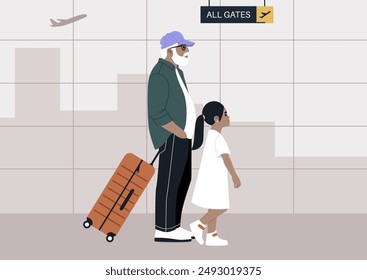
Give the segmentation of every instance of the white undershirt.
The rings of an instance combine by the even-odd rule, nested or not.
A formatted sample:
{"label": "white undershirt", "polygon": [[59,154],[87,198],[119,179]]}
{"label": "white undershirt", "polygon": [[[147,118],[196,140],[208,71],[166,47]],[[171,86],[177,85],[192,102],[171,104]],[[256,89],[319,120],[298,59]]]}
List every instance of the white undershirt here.
{"label": "white undershirt", "polygon": [[184,94],[186,105],[186,122],[184,130],[186,134],[188,139],[192,139],[194,134],[196,118],[196,112],[194,104],[190,95],[180,76],[178,71],[176,67],[175,72],[176,70],[176,75],[182,90]]}

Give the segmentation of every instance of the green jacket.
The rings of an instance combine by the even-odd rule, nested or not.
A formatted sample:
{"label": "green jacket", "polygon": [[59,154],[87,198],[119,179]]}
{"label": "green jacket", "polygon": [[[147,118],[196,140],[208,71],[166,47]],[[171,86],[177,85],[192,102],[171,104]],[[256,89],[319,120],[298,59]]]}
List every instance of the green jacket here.
{"label": "green jacket", "polygon": [[[184,129],[186,121],[186,104],[184,94],[178,81],[175,70],[175,66],[169,62],[161,58],[152,70],[149,78],[148,87],[148,107],[149,129],[153,144],[156,149],[163,145],[171,133],[162,127],[164,125],[172,121],[177,124],[180,128]],[[178,68],[180,76],[186,87],[186,82],[182,71]]]}

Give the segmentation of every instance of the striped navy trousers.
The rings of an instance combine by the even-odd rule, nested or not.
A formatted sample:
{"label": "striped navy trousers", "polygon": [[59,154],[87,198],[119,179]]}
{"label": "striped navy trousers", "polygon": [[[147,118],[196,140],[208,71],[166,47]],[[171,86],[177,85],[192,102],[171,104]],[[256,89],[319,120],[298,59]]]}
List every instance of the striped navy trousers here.
{"label": "striped navy trousers", "polygon": [[182,139],[172,134],[159,149],[159,159],[158,174],[156,192],[155,217],[155,226],[157,230],[168,232],[180,227],[182,211],[189,186],[191,181],[192,163],[191,139]]}

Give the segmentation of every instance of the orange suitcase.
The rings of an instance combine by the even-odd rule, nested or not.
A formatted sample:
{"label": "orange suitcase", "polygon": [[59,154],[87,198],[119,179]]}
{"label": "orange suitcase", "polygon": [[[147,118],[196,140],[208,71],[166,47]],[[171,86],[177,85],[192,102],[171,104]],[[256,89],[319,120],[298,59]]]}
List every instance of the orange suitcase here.
{"label": "orange suitcase", "polygon": [[126,220],[154,174],[155,170],[153,164],[158,155],[158,153],[150,164],[131,153],[127,153],[124,157],[90,212],[86,220],[83,224],[84,228],[94,227],[106,234],[106,239],[108,242],[112,242]]}

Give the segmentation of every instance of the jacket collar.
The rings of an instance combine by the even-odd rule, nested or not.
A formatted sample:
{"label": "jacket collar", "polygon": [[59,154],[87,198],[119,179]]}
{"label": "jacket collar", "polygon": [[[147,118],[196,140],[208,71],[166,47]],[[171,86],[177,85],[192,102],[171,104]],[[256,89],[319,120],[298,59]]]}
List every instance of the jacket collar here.
{"label": "jacket collar", "polygon": [[[165,65],[171,69],[171,70],[175,70],[175,65],[174,65],[168,61],[162,58],[159,58],[159,62]],[[178,65],[177,68],[179,70],[180,70]]]}

